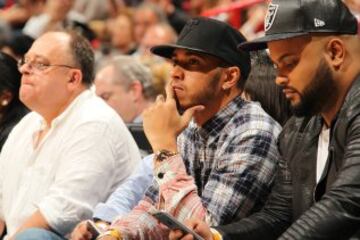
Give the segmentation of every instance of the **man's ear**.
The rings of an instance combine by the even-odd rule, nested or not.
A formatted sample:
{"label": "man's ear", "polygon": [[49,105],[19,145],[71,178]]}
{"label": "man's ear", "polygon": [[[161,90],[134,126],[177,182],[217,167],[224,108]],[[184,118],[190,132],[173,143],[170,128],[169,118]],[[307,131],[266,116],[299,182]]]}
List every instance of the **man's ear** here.
{"label": "man's ear", "polygon": [[131,83],[129,91],[133,92],[132,93],[132,96],[134,101],[138,101],[141,97],[143,93],[143,87],[140,81],[136,80]]}
{"label": "man's ear", "polygon": [[340,68],[343,64],[345,60],[346,52],[346,48],[344,42],[339,38],[331,38],[327,44],[326,43],[325,55],[330,65],[331,66],[336,70],[340,69]]}
{"label": "man's ear", "polygon": [[225,71],[225,79],[222,84],[222,89],[225,90],[231,89],[233,87],[237,85],[240,80],[241,73],[239,67],[238,67],[232,66],[234,67],[228,67]]}
{"label": "man's ear", "polygon": [[78,86],[82,84],[83,78],[82,72],[80,70],[76,69],[75,69],[70,72],[70,79],[68,81],[68,85],[70,89],[74,89],[78,87]]}

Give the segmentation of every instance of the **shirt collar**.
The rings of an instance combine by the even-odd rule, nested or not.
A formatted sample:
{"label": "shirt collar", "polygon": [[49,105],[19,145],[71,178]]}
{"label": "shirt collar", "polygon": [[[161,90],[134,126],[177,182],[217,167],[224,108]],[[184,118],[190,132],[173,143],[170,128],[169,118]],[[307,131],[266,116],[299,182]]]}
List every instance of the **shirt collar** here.
{"label": "shirt collar", "polygon": [[[63,112],[53,120],[50,127],[52,128],[55,127],[65,119],[72,111],[75,107],[77,105],[82,102],[86,99],[90,97],[93,93],[89,90],[85,90],[77,96]],[[44,118],[41,117],[41,129],[46,126],[46,122]]]}
{"label": "shirt collar", "polygon": [[217,112],[215,116],[210,119],[202,126],[197,126],[197,130],[200,135],[204,138],[206,138],[210,136],[214,137],[218,135],[228,122],[230,118],[232,118],[234,114],[236,114],[239,110],[244,104],[246,102],[240,97],[242,96],[237,96],[223,108],[218,112]]}
{"label": "shirt collar", "polygon": [[141,114],[137,116],[133,121],[133,123],[142,123],[143,121],[142,115]]}

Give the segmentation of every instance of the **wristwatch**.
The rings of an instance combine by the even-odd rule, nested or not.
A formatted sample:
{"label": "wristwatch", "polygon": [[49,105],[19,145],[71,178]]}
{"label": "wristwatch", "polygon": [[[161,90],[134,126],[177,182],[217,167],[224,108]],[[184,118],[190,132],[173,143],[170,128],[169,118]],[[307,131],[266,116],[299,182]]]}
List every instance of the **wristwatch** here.
{"label": "wristwatch", "polygon": [[109,227],[110,224],[106,222],[101,220],[97,220],[96,222],[95,220],[95,225],[100,228],[100,229],[105,230]]}
{"label": "wristwatch", "polygon": [[161,162],[166,159],[170,157],[174,156],[178,154],[178,152],[173,152],[168,150],[162,149],[164,150],[160,150],[156,152],[154,156],[154,160],[157,161]]}
{"label": "wristwatch", "polygon": [[215,240],[223,240],[222,236],[216,229],[212,228],[210,228],[212,235],[212,239]]}

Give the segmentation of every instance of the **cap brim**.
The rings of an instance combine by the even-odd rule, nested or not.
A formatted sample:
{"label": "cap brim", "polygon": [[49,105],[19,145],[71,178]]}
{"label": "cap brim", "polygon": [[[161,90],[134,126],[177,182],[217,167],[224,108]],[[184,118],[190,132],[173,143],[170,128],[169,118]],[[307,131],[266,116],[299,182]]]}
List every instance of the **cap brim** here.
{"label": "cap brim", "polygon": [[309,34],[305,32],[300,32],[302,33],[287,33],[273,34],[269,35],[250,41],[242,43],[238,45],[238,49],[244,50],[247,51],[253,51],[265,49],[267,48],[267,43],[269,42],[287,39],[305,35]]}
{"label": "cap brim", "polygon": [[[200,49],[183,46],[174,44],[169,44],[167,45],[160,45],[152,47],[150,50],[153,54],[166,58],[171,58],[173,53],[175,49],[182,49],[196,52],[209,55],[214,55]],[[216,55],[215,57],[217,57]]]}

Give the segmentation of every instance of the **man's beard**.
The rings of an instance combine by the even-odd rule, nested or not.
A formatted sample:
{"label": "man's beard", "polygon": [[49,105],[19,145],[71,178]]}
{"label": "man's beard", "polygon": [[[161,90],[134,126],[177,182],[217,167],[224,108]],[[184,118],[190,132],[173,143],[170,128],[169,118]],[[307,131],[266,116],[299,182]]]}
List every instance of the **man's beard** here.
{"label": "man's beard", "polygon": [[220,80],[221,76],[221,72],[217,72],[210,80],[209,78],[209,83],[207,87],[202,89],[200,92],[200,89],[197,95],[192,97],[190,105],[186,106],[181,105],[180,101],[177,98],[175,93],[175,96],[177,107],[179,112],[182,113],[187,109],[197,105],[202,105],[206,106],[210,102],[214,102],[216,97],[216,90]]}
{"label": "man's beard", "polygon": [[292,105],[291,108],[295,116],[301,117],[304,116],[312,116],[321,112],[331,107],[335,102],[338,94],[338,90],[330,68],[324,59],[321,59],[319,66],[315,75],[308,86],[304,90],[302,94],[300,94],[300,101],[297,105]]}

